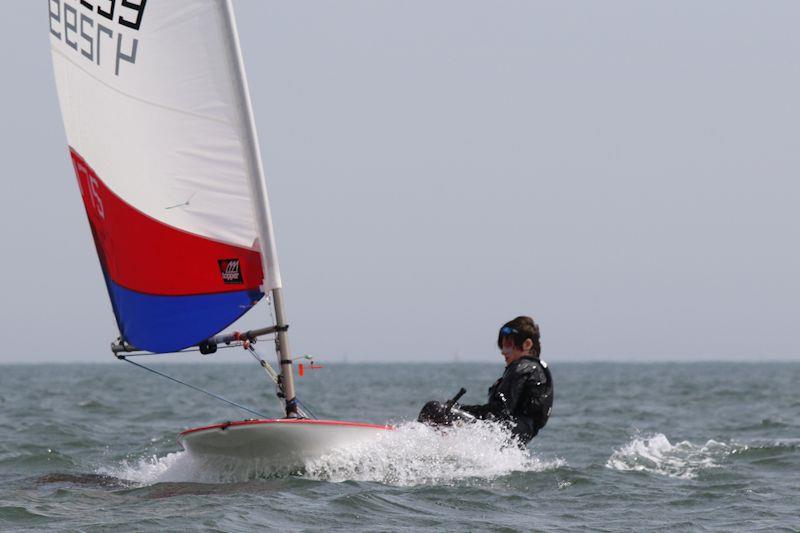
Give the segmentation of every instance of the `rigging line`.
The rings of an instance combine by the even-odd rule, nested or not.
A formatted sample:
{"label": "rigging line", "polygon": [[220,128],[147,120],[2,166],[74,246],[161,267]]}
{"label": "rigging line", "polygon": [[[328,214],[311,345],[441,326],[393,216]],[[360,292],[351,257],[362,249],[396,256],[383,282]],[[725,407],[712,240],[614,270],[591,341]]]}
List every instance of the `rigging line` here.
{"label": "rigging line", "polygon": [[308,413],[312,419],[317,419],[318,421],[318,418],[312,410],[303,402],[298,398],[297,400],[298,404],[302,407],[302,410]]}
{"label": "rigging line", "polygon": [[[248,346],[248,350],[251,354],[272,379],[278,387],[281,393],[283,393],[283,389],[278,375],[268,362],[265,361],[252,346]],[[295,399],[301,407],[300,414],[306,418],[319,419],[296,395]],[[282,402],[280,406],[283,406]]]}
{"label": "rigging line", "polygon": [[[266,294],[266,305],[268,309],[270,317],[272,323],[277,326],[277,321],[275,317],[272,302],[272,296],[271,292]],[[277,333],[274,338],[274,340],[277,340]]]}
{"label": "rigging line", "polygon": [[188,387],[192,389],[205,394],[230,405],[237,407],[257,416],[263,418],[269,418],[268,416],[236,403],[210,392],[170,376],[148,367],[127,359],[123,357],[122,359],[127,362],[148,371]]}
{"label": "rigging line", "polygon": [[253,357],[260,363],[260,365],[274,382],[277,390],[276,393],[276,400],[278,401],[279,407],[282,411],[285,407],[281,399],[283,395],[283,391],[281,386],[279,377],[268,363],[260,358],[255,350],[252,346],[248,345],[248,350]]}
{"label": "rigging line", "polygon": [[256,351],[252,346],[248,346],[248,351],[253,357],[260,365],[274,382],[276,385],[280,385],[279,377],[272,367],[264,360],[260,357]]}

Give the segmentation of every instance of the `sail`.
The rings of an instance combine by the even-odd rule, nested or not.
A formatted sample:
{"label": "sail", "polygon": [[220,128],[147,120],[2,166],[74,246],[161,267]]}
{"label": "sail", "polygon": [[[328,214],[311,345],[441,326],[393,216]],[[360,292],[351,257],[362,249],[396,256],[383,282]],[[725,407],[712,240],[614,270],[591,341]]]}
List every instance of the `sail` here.
{"label": "sail", "polygon": [[49,26],[55,79],[72,161],[121,337],[137,348],[154,352],[170,352],[198,344],[224,329],[255,305],[268,289],[280,286],[280,275],[268,252],[275,249],[268,217],[252,199],[259,196],[266,203],[265,190],[230,2],[226,0],[49,0]]}

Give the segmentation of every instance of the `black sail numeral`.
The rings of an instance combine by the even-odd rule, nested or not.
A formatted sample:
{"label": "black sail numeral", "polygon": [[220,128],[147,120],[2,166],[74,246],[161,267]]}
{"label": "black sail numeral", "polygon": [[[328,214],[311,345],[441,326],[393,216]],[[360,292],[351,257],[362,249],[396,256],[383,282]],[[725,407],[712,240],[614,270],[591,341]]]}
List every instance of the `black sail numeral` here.
{"label": "black sail numeral", "polygon": [[114,13],[116,5],[116,0],[108,0],[110,7],[107,11],[102,9],[102,8],[98,3],[97,8],[97,13],[109,20],[113,21]]}
{"label": "black sail numeral", "polygon": [[139,30],[142,20],[147,0],[139,0],[138,4],[130,0],[122,0],[122,6],[134,10],[137,14],[135,22],[130,21],[121,16],[118,18],[119,23],[135,30]]}

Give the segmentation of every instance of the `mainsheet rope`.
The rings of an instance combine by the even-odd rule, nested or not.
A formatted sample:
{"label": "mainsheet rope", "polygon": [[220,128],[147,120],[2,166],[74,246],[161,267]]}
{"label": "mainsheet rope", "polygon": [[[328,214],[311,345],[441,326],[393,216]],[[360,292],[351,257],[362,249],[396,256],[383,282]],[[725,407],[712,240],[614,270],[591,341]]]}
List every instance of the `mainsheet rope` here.
{"label": "mainsheet rope", "polygon": [[151,368],[122,357],[123,360],[138,367],[175,382],[207,395],[235,407],[239,408],[264,419],[269,418],[270,417],[266,415],[227,399],[203,389],[187,383]]}

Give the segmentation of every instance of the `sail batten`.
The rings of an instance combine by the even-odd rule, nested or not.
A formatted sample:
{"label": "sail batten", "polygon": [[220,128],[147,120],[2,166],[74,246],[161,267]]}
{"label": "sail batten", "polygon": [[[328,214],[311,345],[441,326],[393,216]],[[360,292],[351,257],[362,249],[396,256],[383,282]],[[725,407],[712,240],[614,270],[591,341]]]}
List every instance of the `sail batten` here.
{"label": "sail batten", "polygon": [[230,28],[230,4],[224,0],[151,0],[111,1],[117,10],[107,11],[105,3],[74,0],[49,0],[50,35],[54,70],[70,153],[112,304],[123,341],[152,352],[176,351],[209,339],[244,314],[264,296],[264,291],[280,284],[268,211],[263,214],[252,196],[265,191],[248,98],[238,58],[238,43]]}

